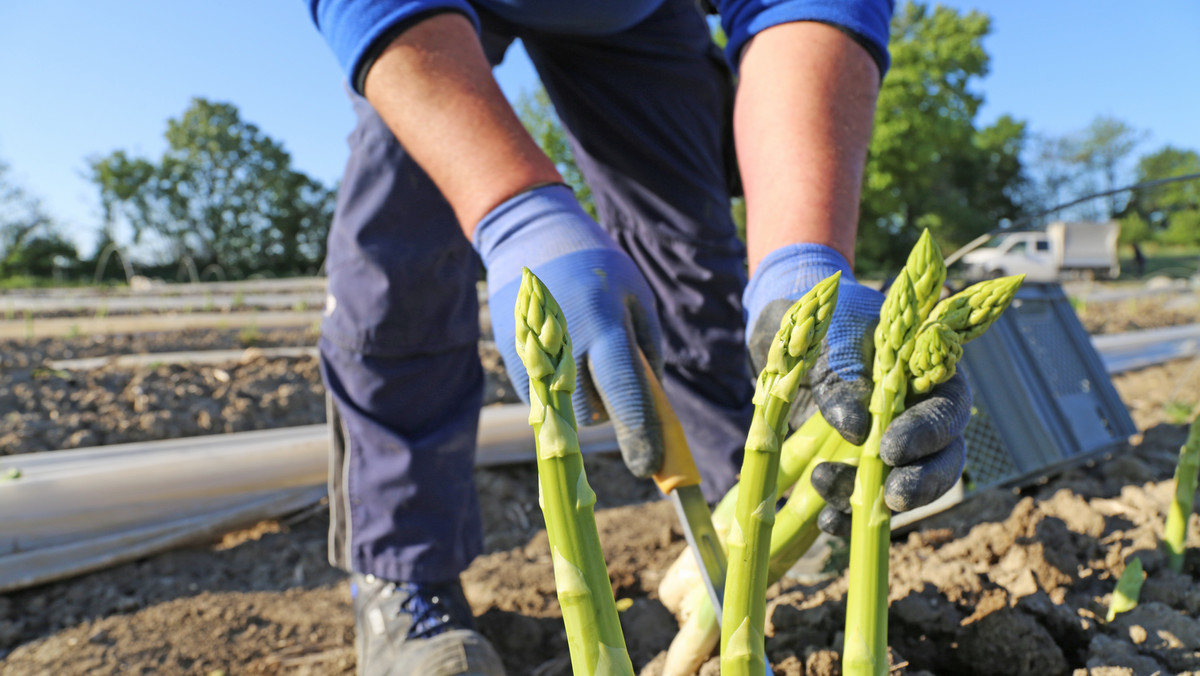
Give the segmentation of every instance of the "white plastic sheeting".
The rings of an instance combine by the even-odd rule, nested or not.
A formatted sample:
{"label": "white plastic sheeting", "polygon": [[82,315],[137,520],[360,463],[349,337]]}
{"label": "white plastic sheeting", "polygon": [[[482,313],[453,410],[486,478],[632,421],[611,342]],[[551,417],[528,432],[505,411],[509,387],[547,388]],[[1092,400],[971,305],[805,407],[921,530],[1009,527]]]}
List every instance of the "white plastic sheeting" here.
{"label": "white plastic sheeting", "polygon": [[1200,324],[1194,324],[1105,335],[1093,336],[1092,342],[1110,375],[1200,354]]}
{"label": "white plastic sheeting", "polygon": [[[3,467],[19,469],[21,478],[0,482],[0,592],[52,581],[134,559],[186,542],[210,537],[242,525],[292,512],[319,500],[326,492],[328,433],[325,424],[302,427],[9,456],[3,459]],[[534,444],[525,405],[487,407],[482,411],[477,465],[489,465],[533,460]],[[579,438],[585,453],[617,450],[611,425],[584,428]]]}

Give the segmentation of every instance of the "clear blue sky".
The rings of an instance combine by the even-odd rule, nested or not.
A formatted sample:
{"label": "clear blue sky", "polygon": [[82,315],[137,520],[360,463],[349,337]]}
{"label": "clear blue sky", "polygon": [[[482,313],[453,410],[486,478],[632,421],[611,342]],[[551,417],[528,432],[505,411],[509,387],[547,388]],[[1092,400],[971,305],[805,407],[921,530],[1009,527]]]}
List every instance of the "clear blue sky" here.
{"label": "clear blue sky", "polygon": [[[344,139],[354,121],[342,91],[342,74],[310,22],[302,0],[214,0],[207,2],[120,0],[113,2],[6,0],[0,3],[0,157],[11,165],[14,175],[88,252],[100,217],[96,189],[82,177],[86,158],[120,149],[157,159],[164,147],[165,120],[180,114],[194,96],[235,103],[245,118],[285,144],[299,169],[330,184],[339,177],[346,154]],[[1150,134],[1142,152],[1170,144],[1200,150],[1200,1],[1160,0],[1140,3],[1108,0],[953,0],[945,4],[963,10],[978,9],[993,17],[993,31],[984,44],[992,58],[990,76],[975,85],[988,101],[980,116],[984,123],[1006,113],[1029,122],[1035,132],[1062,134],[1082,129],[1098,114],[1112,115]],[[512,53],[497,75],[510,97],[537,86],[535,76],[522,54]]]}

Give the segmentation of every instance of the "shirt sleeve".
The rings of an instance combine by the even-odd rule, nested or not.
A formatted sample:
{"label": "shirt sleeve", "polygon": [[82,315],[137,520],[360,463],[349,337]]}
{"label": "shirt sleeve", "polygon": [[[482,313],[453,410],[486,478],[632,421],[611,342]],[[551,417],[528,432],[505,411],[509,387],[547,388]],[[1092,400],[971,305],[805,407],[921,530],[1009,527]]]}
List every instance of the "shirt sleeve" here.
{"label": "shirt sleeve", "polygon": [[876,62],[882,76],[890,64],[888,50],[889,27],[893,11],[893,0],[721,0],[718,4],[723,28],[728,38],[726,49],[730,62],[736,65],[740,58],[741,50],[752,37],[763,30],[780,24],[799,21],[814,21],[832,25],[842,30],[864,47]]}
{"label": "shirt sleeve", "polygon": [[479,31],[480,27],[477,15],[466,0],[308,0],[311,18],[339,61],[353,89],[360,94],[367,70],[391,39],[416,22],[435,14],[447,12],[456,12],[465,15]]}

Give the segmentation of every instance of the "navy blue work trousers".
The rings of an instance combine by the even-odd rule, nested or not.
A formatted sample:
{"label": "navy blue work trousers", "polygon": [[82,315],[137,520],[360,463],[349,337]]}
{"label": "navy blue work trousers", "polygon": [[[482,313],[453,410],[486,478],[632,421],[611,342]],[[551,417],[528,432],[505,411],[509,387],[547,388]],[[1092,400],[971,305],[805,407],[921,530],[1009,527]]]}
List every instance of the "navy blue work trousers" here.
{"label": "navy blue work trousers", "polygon": [[[320,343],[323,372],[331,400],[332,453],[330,559],[336,566],[393,580],[438,582],[457,576],[482,549],[481,523],[472,474],[483,379],[477,351],[479,259],[462,233],[449,205],[364,99],[351,96],[358,119],[329,240],[327,267],[329,295]],[[730,216],[732,77],[722,54],[711,42],[708,27],[691,0],[667,0],[649,18],[620,34],[597,37],[555,35],[511,25],[481,11],[484,50],[495,65],[515,38],[521,38],[568,133],[577,162],[593,192],[601,224],[641,268],[656,296],[664,334],[664,387],[682,422],[703,475],[706,495],[715,500],[733,483],[749,423],[753,383],[744,356],[741,295],[746,282],[745,253]]]}

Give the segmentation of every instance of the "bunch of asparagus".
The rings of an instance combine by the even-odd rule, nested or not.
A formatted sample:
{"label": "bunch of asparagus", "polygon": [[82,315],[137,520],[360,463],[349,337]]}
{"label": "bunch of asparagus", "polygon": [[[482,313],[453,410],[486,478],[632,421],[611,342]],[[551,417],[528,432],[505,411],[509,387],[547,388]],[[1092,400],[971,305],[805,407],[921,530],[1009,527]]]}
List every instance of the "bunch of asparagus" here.
{"label": "bunch of asparagus", "polygon": [[[575,386],[576,368],[571,352],[571,342],[562,310],[541,281],[525,269],[515,309],[517,350],[530,377],[530,423],[536,435],[539,499],[545,519],[574,674],[632,674],[632,668],[624,642],[594,520],[595,495],[586,480],[570,396]],[[757,390],[755,422],[747,443],[750,476],[774,477],[779,468],[779,440],[784,434],[789,407],[826,331],[836,301],[837,279],[836,275],[823,282],[795,304],[785,316]],[[774,514],[774,491],[760,481],[756,485],[762,496],[749,491],[736,527],[750,535],[740,537],[737,550],[746,552],[731,568],[731,577],[743,586],[725,593],[738,599],[740,635],[735,635],[730,644],[744,646],[743,657],[756,653],[761,673],[766,574],[764,554]],[[791,444],[784,467],[791,484],[816,453],[817,445]],[[720,527],[729,527],[739,503],[733,490],[713,517]],[[716,618],[702,586],[698,586],[711,626],[715,636]],[[820,440],[828,438],[828,425],[823,425]]]}
{"label": "bunch of asparagus", "polygon": [[[817,354],[836,302],[839,274],[820,282],[785,314],[756,387],[754,417],[748,436],[741,480],[713,511],[714,525],[726,539],[729,561],[720,639],[722,674],[761,674],[764,670],[765,590],[804,554],[818,535],[817,518],[826,503],[811,486],[811,472],[822,461],[841,461],[859,465],[854,492],[850,579],[844,663],[847,673],[886,674],[887,560],[891,518],[881,491],[888,471],[879,456],[879,443],[890,421],[903,411],[907,392],[924,392],[952,377],[964,343],[982,333],[1009,304],[1023,278],[1009,277],[978,284],[937,304],[946,273],[941,255],[926,231],[917,244],[886,298],[877,330],[871,432],[863,448],[851,446],[818,414],[784,443],[788,415],[799,386]],[[545,518],[575,674],[632,674],[594,522],[594,496],[584,474],[570,399],[575,383],[575,367],[563,312],[540,281],[526,269],[516,307],[518,351],[530,376],[531,421],[538,444],[539,498]],[[668,654],[664,675],[693,673],[716,644],[717,617],[686,551],[667,574],[659,594],[666,605],[683,616],[682,627]],[[774,509],[780,492],[796,484],[779,514]]]}
{"label": "bunch of asparagus", "polygon": [[[873,436],[861,449],[848,443],[817,413],[782,445],[777,476],[776,495],[795,484],[787,501],[775,516],[767,556],[767,584],[776,581],[805,554],[818,535],[817,519],[826,503],[811,485],[812,470],[823,461],[837,461],[860,465],[855,492],[858,502],[853,522],[859,530],[857,547],[852,539],[851,592],[859,610],[847,612],[847,662],[866,663],[863,673],[886,672],[887,555],[890,532],[890,515],[881,495],[887,469],[879,458],[879,442],[890,420],[901,412],[907,392],[924,393],[953,376],[962,353],[962,344],[982,334],[1009,304],[1023,277],[1011,277],[980,283],[938,304],[946,274],[941,255],[927,232],[923,234],[891,289],[876,334],[875,391],[872,398]],[[692,557],[685,551],[665,576],[658,592],[663,603],[681,618],[681,628],[668,653],[663,676],[693,674],[716,645],[717,620],[698,577]],[[743,472],[742,482],[731,490],[712,513],[717,530],[728,529],[739,493],[751,477]],[[863,474],[864,455],[868,471]]]}
{"label": "bunch of asparagus", "polygon": [[887,645],[888,563],[891,512],[884,502],[884,485],[889,469],[880,457],[880,441],[894,418],[904,411],[906,394],[924,392],[952,377],[964,343],[981,335],[1009,305],[1024,275],[981,282],[939,303],[938,299],[945,279],[945,266],[940,251],[925,231],[887,294],[874,338],[873,391],[869,407],[873,423],[861,453],[851,501],[852,513],[849,578],[843,669],[850,676],[888,674]]}

